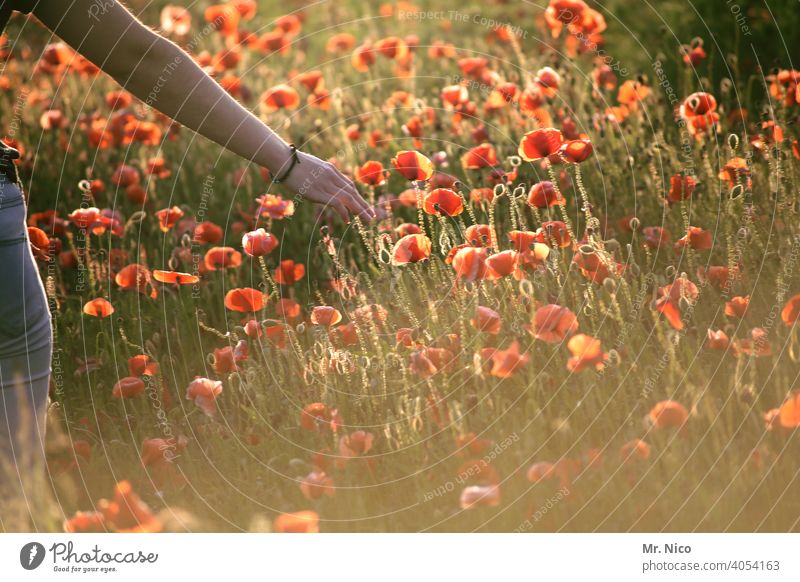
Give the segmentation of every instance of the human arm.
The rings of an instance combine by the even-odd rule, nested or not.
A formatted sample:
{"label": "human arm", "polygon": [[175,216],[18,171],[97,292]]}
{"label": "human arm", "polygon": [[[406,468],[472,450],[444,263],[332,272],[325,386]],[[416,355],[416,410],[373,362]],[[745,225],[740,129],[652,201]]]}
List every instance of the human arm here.
{"label": "human arm", "polygon": [[[264,123],[246,109],[209,76],[180,47],[146,27],[122,5],[114,0],[45,0],[38,3],[33,12],[38,19],[74,49],[101,69],[132,94],[178,122],[244,158],[268,169],[273,176],[280,176],[289,166],[291,157],[289,145]],[[294,192],[316,202],[333,206],[346,221],[349,211],[367,219],[374,218],[374,212],[358,193],[354,185],[331,164],[301,151],[299,161],[284,184]]]}

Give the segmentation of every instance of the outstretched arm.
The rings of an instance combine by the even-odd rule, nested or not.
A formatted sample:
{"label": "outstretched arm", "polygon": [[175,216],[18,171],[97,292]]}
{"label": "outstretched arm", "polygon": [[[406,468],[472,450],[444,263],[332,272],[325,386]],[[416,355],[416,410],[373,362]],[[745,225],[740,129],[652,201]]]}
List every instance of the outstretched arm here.
{"label": "outstretched arm", "polygon": [[[266,168],[275,176],[289,168],[290,148],[280,137],[233,98],[199,67],[188,54],[175,44],[146,27],[118,2],[111,0],[51,0],[38,3],[33,12],[38,19],[71,46],[142,101],[153,100],[152,106],[173,119],[233,152]],[[285,183],[292,190],[313,201],[333,206],[346,221],[350,210],[365,219],[374,218],[374,212],[358,193],[354,185],[331,164],[308,154],[300,153],[300,162],[292,171]],[[158,87],[157,100],[150,97]]]}

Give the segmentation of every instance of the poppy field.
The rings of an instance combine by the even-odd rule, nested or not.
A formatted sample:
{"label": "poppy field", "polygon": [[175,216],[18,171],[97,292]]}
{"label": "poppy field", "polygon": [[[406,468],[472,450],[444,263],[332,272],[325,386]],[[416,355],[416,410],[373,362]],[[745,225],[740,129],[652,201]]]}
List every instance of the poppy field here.
{"label": "poppy field", "polygon": [[[31,476],[30,497],[2,520],[4,530],[87,531],[465,532],[792,531],[800,530],[800,329],[800,144],[800,73],[785,63],[757,63],[746,43],[733,66],[712,37],[679,37],[678,30],[642,59],[626,43],[635,16],[623,22],[598,2],[578,0],[464,3],[268,2],[126,3],[142,20],[179,44],[225,88],[291,143],[336,165],[379,212],[375,221],[349,219],[288,192],[264,170],[223,151],[158,113],[158,86],[147,103],[135,99],[58,39],[17,15],[0,43],[0,136],[23,154],[17,165],[27,193],[29,234],[48,295],[55,335],[45,475]],[[732,38],[771,23],[769,12],[721,5]]]}

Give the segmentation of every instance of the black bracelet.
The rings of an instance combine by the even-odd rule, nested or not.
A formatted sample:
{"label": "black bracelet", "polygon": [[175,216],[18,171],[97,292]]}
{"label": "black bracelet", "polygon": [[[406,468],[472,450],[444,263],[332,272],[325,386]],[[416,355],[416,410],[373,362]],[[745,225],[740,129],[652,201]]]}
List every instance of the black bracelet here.
{"label": "black bracelet", "polygon": [[284,173],[282,176],[273,178],[273,183],[281,183],[285,181],[289,176],[296,164],[300,164],[299,156],[297,155],[298,149],[294,144],[289,144],[291,151],[291,155],[292,159],[288,169]]}

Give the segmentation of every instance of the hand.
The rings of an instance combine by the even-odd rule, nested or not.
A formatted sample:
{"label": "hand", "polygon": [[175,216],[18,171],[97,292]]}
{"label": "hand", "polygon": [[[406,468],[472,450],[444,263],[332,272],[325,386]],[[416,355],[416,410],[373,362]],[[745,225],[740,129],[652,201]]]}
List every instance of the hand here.
{"label": "hand", "polygon": [[332,164],[304,152],[298,152],[299,163],[297,163],[284,183],[292,191],[309,200],[326,206],[330,205],[337,211],[344,221],[349,223],[349,216],[351,212],[357,215],[362,219],[368,221],[374,220],[377,216],[375,210],[362,198],[352,181],[346,177]]}

